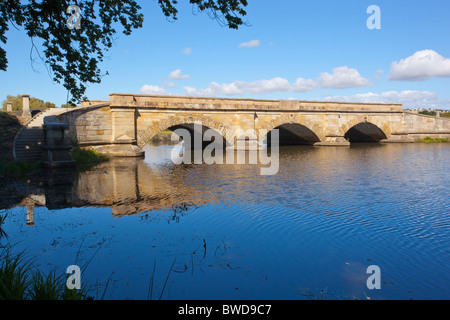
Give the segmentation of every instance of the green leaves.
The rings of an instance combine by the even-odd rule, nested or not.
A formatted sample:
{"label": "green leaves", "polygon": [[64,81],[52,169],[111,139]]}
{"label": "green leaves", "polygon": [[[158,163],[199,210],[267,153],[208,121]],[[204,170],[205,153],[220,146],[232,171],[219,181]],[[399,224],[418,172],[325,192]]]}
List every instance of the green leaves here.
{"label": "green leaves", "polygon": [[[190,3],[196,6],[200,12],[206,11],[211,18],[216,20],[223,26],[225,26],[231,29],[236,29],[244,23],[242,17],[246,15],[246,11],[243,9],[248,5],[247,0],[189,0]],[[174,20],[177,20],[178,11],[176,7],[178,0],[157,0],[165,16]]]}
{"label": "green leaves", "polygon": [[[75,103],[85,98],[84,94],[89,83],[100,83],[102,79],[107,73],[102,72],[99,66],[104,57],[104,52],[108,51],[114,43],[117,26],[122,29],[123,34],[130,35],[134,29],[142,28],[145,16],[140,12],[141,8],[135,0],[81,0],[77,1],[57,0],[10,0],[0,2],[0,40],[3,45],[7,43],[6,32],[11,25],[17,28],[22,27],[31,39],[33,48],[38,53],[39,57],[46,65],[53,81],[62,84],[71,95],[70,102]],[[198,7],[199,11],[204,11],[219,23],[232,29],[237,29],[243,22],[241,17],[246,15],[244,8],[247,4],[247,0],[190,0],[191,4]],[[74,3],[80,8],[81,16],[81,28],[70,29],[66,25],[71,13],[67,14],[67,8]],[[167,17],[177,20],[177,8],[178,2],[174,0],[157,0],[163,13]],[[8,62],[5,50],[0,46],[0,70],[6,71]],[[43,50],[42,55],[34,43],[34,39],[39,39]]]}
{"label": "green leaves", "polygon": [[[32,0],[27,2],[11,1],[0,5],[0,17],[2,21],[0,25],[0,40],[5,44],[7,40],[6,35],[9,24],[23,27],[27,34],[32,40],[34,49],[39,52],[34,43],[34,39],[41,39],[43,52],[38,55],[48,67],[52,80],[57,83],[62,83],[72,96],[70,102],[77,102],[84,98],[87,83],[100,83],[103,75],[98,65],[103,61],[103,52],[111,48],[116,30],[115,21],[122,26],[124,34],[129,35],[133,29],[142,27],[143,15],[138,12],[141,8],[135,1],[129,0],[122,1],[114,0],[90,0],[78,1],[78,5],[82,14],[81,19],[81,29],[69,29],[66,22],[70,16],[65,12],[72,3],[68,1],[44,0],[38,1]],[[6,52],[2,49],[0,53],[0,70],[6,70],[7,66]]]}

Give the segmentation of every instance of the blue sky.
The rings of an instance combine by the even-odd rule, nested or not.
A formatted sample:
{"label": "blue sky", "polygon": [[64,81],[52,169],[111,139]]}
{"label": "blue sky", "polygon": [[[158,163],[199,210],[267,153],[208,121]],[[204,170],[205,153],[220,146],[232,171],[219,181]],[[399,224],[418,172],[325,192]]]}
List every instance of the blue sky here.
{"label": "blue sky", "polygon": [[[109,73],[100,84],[90,84],[86,95],[91,99],[108,99],[108,95],[113,92],[267,99],[291,99],[304,100],[403,103],[404,108],[421,107],[439,107],[450,110],[450,2],[446,0],[421,1],[337,0],[249,0],[246,19],[249,24],[236,31],[221,26],[204,13],[198,13],[185,1],[180,1],[178,21],[168,21],[162,14],[156,1],[141,1],[145,17],[144,28],[133,32],[131,36],[119,35],[114,47],[108,52],[101,68]],[[9,40],[6,46],[9,62],[8,72],[0,72],[0,99],[5,99],[7,94],[28,94],[60,105],[66,101],[67,92],[61,85],[52,83],[43,63],[36,63],[33,70],[30,60],[31,43],[24,32],[12,28],[7,35]],[[381,30],[367,29],[367,7],[377,5],[381,10]]]}

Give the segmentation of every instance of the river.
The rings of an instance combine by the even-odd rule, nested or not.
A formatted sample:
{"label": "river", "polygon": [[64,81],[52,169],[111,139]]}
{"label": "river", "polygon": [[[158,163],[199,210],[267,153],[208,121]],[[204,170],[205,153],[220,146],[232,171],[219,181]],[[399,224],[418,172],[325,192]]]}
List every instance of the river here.
{"label": "river", "polygon": [[[83,267],[82,281],[95,299],[288,299],[450,299],[450,201],[449,144],[356,144],[349,147],[281,147],[279,170],[275,176],[261,176],[259,165],[194,165],[174,165],[170,157],[172,146],[146,146],[146,159],[134,160],[117,159],[83,172],[54,174],[50,178],[17,182],[1,190],[11,198],[0,214],[8,213],[3,229],[16,250],[25,250],[42,270],[56,269],[64,273],[67,266],[75,264]],[[368,289],[368,266],[379,266],[381,289]]]}

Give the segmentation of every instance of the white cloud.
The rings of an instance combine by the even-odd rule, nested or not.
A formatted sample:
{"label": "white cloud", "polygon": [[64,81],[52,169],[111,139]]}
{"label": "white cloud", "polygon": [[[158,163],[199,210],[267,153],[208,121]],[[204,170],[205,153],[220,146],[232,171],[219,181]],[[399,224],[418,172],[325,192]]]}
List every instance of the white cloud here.
{"label": "white cloud", "polygon": [[264,79],[250,82],[240,81],[236,81],[226,84],[220,84],[216,82],[210,83],[206,89],[198,89],[191,87],[183,87],[184,91],[189,95],[202,96],[213,96],[220,95],[235,96],[244,95],[245,93],[256,94],[262,94],[274,92],[287,92],[291,91],[300,92],[304,92],[311,91],[318,88],[318,83],[313,80],[307,80],[300,78],[294,83],[291,84],[287,79],[277,77],[268,80]]}
{"label": "white cloud", "polygon": [[216,82],[210,83],[206,89],[198,89],[191,87],[183,87],[184,91],[189,95],[200,96],[215,96],[219,95],[234,96],[240,96],[246,93],[261,94],[272,92],[283,92],[291,90],[291,85],[288,80],[281,78],[274,78],[269,80],[264,79],[251,82],[237,81],[226,84],[220,84]]}
{"label": "white cloud", "polygon": [[434,77],[450,77],[450,59],[442,56],[433,50],[423,50],[415,53],[411,56],[401,60],[398,62],[396,61],[391,64],[391,68],[389,76],[389,80],[412,81],[422,81],[430,79]]}
{"label": "white cloud", "polygon": [[328,73],[322,73],[319,79],[320,86],[323,88],[334,88],[339,89],[369,86],[374,85],[367,79],[362,77],[358,71],[353,68],[349,68],[345,66],[334,68],[332,74]]}
{"label": "white cloud", "polygon": [[381,95],[384,100],[393,102],[402,103],[409,103],[422,104],[424,105],[432,103],[438,99],[438,95],[436,93],[427,91],[417,91],[408,90],[399,92],[395,91],[383,92]]}
{"label": "white cloud", "polygon": [[140,91],[142,94],[159,95],[163,95],[167,94],[166,90],[163,88],[158,86],[152,85],[144,85],[140,90]]}
{"label": "white cloud", "polygon": [[184,53],[186,55],[190,55],[192,52],[192,48],[188,47],[184,49],[183,48],[182,53]]}
{"label": "white cloud", "polygon": [[309,79],[298,78],[295,83],[294,82],[291,86],[292,91],[299,92],[301,93],[304,92],[312,91],[318,88],[319,87],[319,83],[317,81]]}
{"label": "white cloud", "polygon": [[241,43],[239,46],[239,48],[243,48],[243,47],[247,48],[251,48],[260,46],[260,40],[250,40],[252,41]]}
{"label": "white cloud", "polygon": [[260,94],[272,92],[279,92],[290,91],[291,86],[288,80],[280,77],[278,77],[268,80],[264,79],[251,82],[247,82],[239,81],[235,82],[238,87],[242,90],[251,93]]}
{"label": "white cloud", "polygon": [[179,69],[172,71],[169,75],[169,79],[177,80],[186,79],[190,78],[190,76],[186,74],[187,75],[183,75],[180,69]]}
{"label": "white cloud", "polygon": [[248,82],[244,81],[235,81],[231,83],[220,84],[216,82],[211,82],[206,89],[198,89],[191,87],[183,87],[184,91],[189,95],[200,96],[210,96],[223,95],[232,96],[243,95],[247,93],[254,94],[263,94],[275,92],[297,92],[301,93],[315,90],[319,88],[345,88],[367,86],[372,85],[368,79],[362,78],[357,70],[346,67],[340,67],[333,70],[333,74],[323,73],[318,80],[299,78],[293,83],[284,78],[276,77],[269,80],[265,79]]}
{"label": "white cloud", "polygon": [[240,89],[238,87],[236,82],[229,84],[220,84],[216,82],[211,82],[206,89],[198,89],[191,87],[184,87],[183,89],[187,95],[194,96],[215,96],[222,95],[231,96],[242,95],[245,93]]}
{"label": "white cloud", "polygon": [[178,85],[174,82],[165,82],[164,85],[165,87],[170,88],[176,88],[177,86]]}
{"label": "white cloud", "polygon": [[437,93],[426,91],[405,90],[400,92],[396,91],[390,91],[379,93],[370,92],[361,94],[357,94],[349,96],[327,96],[322,100],[333,101],[351,102],[372,103],[394,103],[402,104],[406,108],[417,108],[422,107],[427,108],[429,107],[434,108],[438,107],[443,108],[448,108],[450,105],[450,100],[440,99]]}

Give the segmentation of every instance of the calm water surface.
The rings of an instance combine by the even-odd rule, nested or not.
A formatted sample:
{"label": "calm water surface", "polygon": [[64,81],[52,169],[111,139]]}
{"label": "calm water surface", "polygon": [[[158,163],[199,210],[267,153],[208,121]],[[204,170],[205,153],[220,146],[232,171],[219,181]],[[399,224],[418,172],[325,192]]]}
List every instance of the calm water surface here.
{"label": "calm water surface", "polygon": [[[99,166],[88,172],[74,174],[72,179],[55,176],[42,185],[22,182],[8,188],[3,194],[22,194],[21,198],[0,213],[8,213],[4,228],[16,250],[26,249],[44,271],[56,268],[62,272],[71,264],[87,265],[81,280],[89,286],[91,295],[98,299],[260,299],[366,299],[450,299],[450,209],[449,172],[450,144],[419,144],[393,145],[361,144],[346,148],[285,147],[280,149],[280,172],[274,176],[261,176],[259,166],[245,165],[173,165],[170,159],[171,147],[147,147],[145,160],[116,160]],[[381,290],[368,290],[366,268],[375,264],[381,268]]]}

